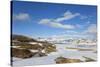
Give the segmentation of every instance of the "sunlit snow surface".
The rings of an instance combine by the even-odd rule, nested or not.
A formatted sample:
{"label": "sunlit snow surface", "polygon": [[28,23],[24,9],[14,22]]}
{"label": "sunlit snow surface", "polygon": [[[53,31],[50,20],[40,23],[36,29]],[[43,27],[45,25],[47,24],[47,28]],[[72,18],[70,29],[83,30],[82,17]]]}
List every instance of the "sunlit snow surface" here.
{"label": "sunlit snow surface", "polygon": [[[34,57],[26,59],[22,59],[13,57],[13,63],[12,61],[13,67],[23,66],[27,66],[40,65],[54,64],[55,64],[55,59],[58,57],[62,56],[67,58],[71,58],[83,60],[84,62],[85,59],[81,56],[84,56],[97,60],[97,53],[94,53],[94,51],[80,51],[68,49],[65,48],[68,47],[76,47],[76,45],[68,44],[55,44],[57,47],[57,52],[53,52],[49,54],[47,55],[49,56],[39,57]],[[95,49],[97,48],[95,47],[91,47]]]}

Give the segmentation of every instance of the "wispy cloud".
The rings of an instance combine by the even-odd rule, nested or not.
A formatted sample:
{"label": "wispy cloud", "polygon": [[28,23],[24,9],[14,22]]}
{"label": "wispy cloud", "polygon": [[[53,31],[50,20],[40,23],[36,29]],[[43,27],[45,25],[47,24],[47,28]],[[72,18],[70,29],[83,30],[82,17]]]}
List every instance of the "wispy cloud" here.
{"label": "wispy cloud", "polygon": [[45,25],[56,28],[69,29],[74,29],[76,27],[74,25],[62,24],[58,22],[55,22],[50,19],[43,19],[38,23],[41,24]]}
{"label": "wispy cloud", "polygon": [[13,16],[13,20],[21,20],[21,21],[25,20],[29,20],[30,19],[30,15],[27,13],[20,13],[18,14],[14,14]]}
{"label": "wispy cloud", "polygon": [[80,13],[73,13],[69,11],[65,12],[63,15],[63,17],[56,18],[55,21],[60,22],[65,20],[69,20],[76,17],[80,15]]}
{"label": "wispy cloud", "polygon": [[76,28],[75,25],[67,24],[62,24],[61,22],[65,20],[69,20],[76,17],[80,15],[79,13],[73,13],[69,11],[67,11],[62,15],[64,16],[53,19],[46,19],[48,18],[44,19],[41,19],[39,22],[39,24],[42,24],[47,25],[51,27],[59,28],[68,29],[75,29]]}

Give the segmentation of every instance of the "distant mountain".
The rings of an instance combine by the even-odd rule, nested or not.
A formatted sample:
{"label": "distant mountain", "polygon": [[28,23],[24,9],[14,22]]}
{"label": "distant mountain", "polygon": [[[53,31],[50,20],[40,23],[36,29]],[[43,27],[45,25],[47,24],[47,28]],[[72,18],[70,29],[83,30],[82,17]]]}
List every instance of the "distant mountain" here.
{"label": "distant mountain", "polygon": [[34,39],[23,35],[19,35],[14,34],[10,35],[12,36],[12,40],[16,40],[22,42],[36,42],[38,41]]}

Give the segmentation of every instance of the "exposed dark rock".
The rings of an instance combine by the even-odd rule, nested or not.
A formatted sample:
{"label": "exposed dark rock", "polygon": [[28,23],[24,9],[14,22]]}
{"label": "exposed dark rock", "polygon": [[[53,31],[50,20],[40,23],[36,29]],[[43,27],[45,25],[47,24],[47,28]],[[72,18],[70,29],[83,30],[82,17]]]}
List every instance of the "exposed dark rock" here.
{"label": "exposed dark rock", "polygon": [[12,57],[22,58],[25,59],[26,58],[37,57],[48,56],[46,54],[41,52],[41,51],[36,52],[32,52],[26,49],[24,49],[12,48]]}
{"label": "exposed dark rock", "polygon": [[29,58],[33,56],[33,53],[30,51],[26,49],[22,49],[12,48],[11,47],[12,57],[23,58]]}
{"label": "exposed dark rock", "polygon": [[73,59],[61,57],[56,58],[55,60],[57,64],[68,63],[72,63],[83,62],[79,59]]}

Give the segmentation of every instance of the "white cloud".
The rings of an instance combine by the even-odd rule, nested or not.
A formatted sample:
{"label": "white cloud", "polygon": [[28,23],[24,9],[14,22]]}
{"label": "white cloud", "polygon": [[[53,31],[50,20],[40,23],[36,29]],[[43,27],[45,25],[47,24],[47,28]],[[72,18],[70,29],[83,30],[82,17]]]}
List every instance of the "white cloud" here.
{"label": "white cloud", "polygon": [[73,29],[76,28],[72,25],[66,25],[59,23],[51,23],[51,26],[58,28],[69,29]]}
{"label": "white cloud", "polygon": [[64,13],[62,17],[60,17],[53,19],[41,19],[39,23],[40,24],[48,25],[49,26],[57,28],[70,29],[74,29],[75,27],[75,25],[65,24],[59,23],[65,20],[69,20],[76,17],[80,15],[79,13],[75,13],[73,14],[72,12],[68,11]]}
{"label": "white cloud", "polygon": [[87,29],[85,32],[85,33],[96,34],[97,32],[97,25],[95,24],[91,24]]}
{"label": "white cloud", "polygon": [[[79,13],[72,13],[71,11],[67,11],[62,15],[64,16],[60,17],[54,19],[54,18],[49,19],[45,18],[47,19],[41,19],[39,23],[39,24],[43,24],[48,26],[57,28],[70,29],[81,28],[81,29],[85,27],[87,25],[74,24],[76,25],[66,24],[60,23],[65,20],[70,20],[78,16],[79,16],[80,19],[84,19],[89,18],[87,16],[83,16]],[[85,32],[86,33],[96,33],[96,25],[95,24],[91,24]],[[88,21],[85,23],[89,24],[92,22]]]}
{"label": "white cloud", "polygon": [[52,21],[52,19],[42,19],[39,23],[39,24],[43,24],[48,26],[56,28],[69,29],[74,29],[75,27],[76,26],[66,24],[62,24],[57,22]]}
{"label": "white cloud", "polygon": [[68,11],[64,13],[63,17],[60,17],[54,20],[57,22],[60,22],[66,20],[71,20],[69,19],[76,18],[74,17],[81,15],[79,13],[75,13],[73,14],[72,12]]}
{"label": "white cloud", "polygon": [[17,14],[14,14],[13,16],[13,20],[23,20],[21,21],[25,20],[29,20],[30,17],[28,13],[21,13]]}
{"label": "white cloud", "polygon": [[47,24],[51,22],[51,19],[44,19],[40,20],[39,24]]}

